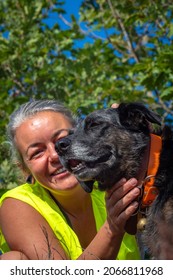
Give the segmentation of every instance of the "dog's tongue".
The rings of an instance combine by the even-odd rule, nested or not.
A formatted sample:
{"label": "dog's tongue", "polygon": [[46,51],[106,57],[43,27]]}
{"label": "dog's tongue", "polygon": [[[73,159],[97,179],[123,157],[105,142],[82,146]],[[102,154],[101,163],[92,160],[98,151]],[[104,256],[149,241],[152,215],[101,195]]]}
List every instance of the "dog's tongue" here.
{"label": "dog's tongue", "polygon": [[81,164],[81,161],[73,159],[71,159],[70,158],[69,163],[71,167],[76,167],[80,162]]}

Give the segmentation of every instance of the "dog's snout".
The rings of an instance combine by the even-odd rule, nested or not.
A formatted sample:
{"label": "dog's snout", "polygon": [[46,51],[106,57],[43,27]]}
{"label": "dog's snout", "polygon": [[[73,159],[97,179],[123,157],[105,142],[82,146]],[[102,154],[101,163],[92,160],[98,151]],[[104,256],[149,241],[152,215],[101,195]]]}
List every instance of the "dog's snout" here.
{"label": "dog's snout", "polygon": [[55,143],[55,148],[57,152],[57,153],[62,154],[63,154],[63,152],[67,151],[68,147],[70,146],[71,140],[67,137],[61,139]]}

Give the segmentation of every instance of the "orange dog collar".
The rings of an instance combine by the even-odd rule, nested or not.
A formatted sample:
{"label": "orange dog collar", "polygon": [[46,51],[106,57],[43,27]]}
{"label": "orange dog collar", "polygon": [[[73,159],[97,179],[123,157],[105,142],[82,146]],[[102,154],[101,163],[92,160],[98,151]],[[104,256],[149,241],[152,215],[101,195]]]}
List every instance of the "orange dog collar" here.
{"label": "orange dog collar", "polygon": [[143,186],[143,194],[141,204],[141,206],[140,206],[142,209],[147,207],[150,206],[155,199],[158,194],[158,190],[154,185],[154,179],[158,169],[159,165],[160,154],[162,146],[162,141],[161,137],[153,134],[151,134],[150,137],[150,151],[149,162],[148,167],[147,176],[144,181]]}

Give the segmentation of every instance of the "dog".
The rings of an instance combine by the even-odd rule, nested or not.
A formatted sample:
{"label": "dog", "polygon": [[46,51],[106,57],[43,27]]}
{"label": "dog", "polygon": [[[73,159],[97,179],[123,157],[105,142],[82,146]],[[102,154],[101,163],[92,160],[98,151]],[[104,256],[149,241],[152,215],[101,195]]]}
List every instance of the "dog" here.
{"label": "dog", "polygon": [[[168,230],[169,243],[163,245],[165,225],[171,227],[173,224],[173,141],[172,132],[170,128],[166,126],[158,133],[154,133],[152,126],[161,126],[161,117],[142,104],[133,102],[134,103],[122,103],[116,108],[110,108],[98,110],[91,113],[82,121],[81,121],[73,131],[70,131],[68,136],[59,140],[55,146],[61,162],[64,167],[70,172],[74,174],[86,192],[91,192],[96,181],[100,190],[104,191],[110,188],[123,177],[127,179],[134,177],[140,180],[142,183],[140,187],[141,193],[139,200],[140,205],[138,211],[129,220],[126,225],[126,231],[131,234],[136,234],[138,227],[138,218],[140,222],[146,219],[146,223],[143,235],[143,239],[150,253],[154,258],[173,259],[173,249],[168,245],[173,243],[173,238]],[[148,168],[149,162],[151,166],[150,171]],[[168,242],[168,235],[166,239]],[[169,253],[167,247],[169,247]]]}

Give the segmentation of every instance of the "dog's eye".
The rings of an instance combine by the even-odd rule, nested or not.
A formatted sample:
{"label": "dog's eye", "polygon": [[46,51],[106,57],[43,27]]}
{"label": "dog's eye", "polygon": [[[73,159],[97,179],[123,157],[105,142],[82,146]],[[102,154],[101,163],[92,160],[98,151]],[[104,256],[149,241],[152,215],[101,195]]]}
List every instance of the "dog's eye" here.
{"label": "dog's eye", "polygon": [[69,135],[75,134],[74,133],[74,129],[69,129],[68,134]]}
{"label": "dog's eye", "polygon": [[94,128],[100,125],[101,124],[95,121],[91,121],[93,122],[89,122],[86,124],[87,128]]}

